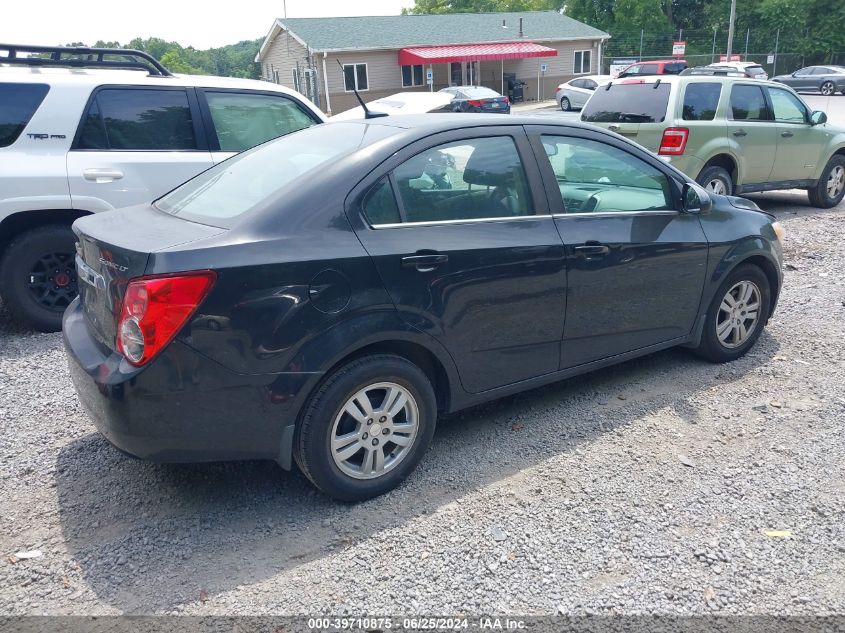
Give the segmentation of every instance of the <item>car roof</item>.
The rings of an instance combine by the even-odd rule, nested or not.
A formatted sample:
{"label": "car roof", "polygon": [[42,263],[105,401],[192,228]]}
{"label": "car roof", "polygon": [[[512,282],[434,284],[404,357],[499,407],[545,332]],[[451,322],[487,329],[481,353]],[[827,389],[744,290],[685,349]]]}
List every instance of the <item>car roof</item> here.
{"label": "car roof", "polygon": [[763,85],[769,85],[780,88],[789,88],[783,84],[769,80],[755,79],[744,77],[735,77],[709,74],[707,75],[654,75],[639,77],[628,77],[614,80],[612,84],[654,83],[658,81],[668,84],[699,82],[705,82],[710,83],[717,82],[729,84],[734,83],[743,83],[756,86]]}
{"label": "car roof", "polygon": [[610,80],[613,79],[612,75],[585,75],[581,76],[575,77],[566,83],[570,83],[573,81],[580,79],[584,79],[596,81]]}

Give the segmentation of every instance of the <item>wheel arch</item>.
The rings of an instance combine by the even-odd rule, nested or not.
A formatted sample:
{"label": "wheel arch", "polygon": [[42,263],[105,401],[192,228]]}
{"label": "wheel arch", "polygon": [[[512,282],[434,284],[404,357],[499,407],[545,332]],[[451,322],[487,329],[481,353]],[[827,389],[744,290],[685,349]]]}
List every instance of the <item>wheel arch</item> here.
{"label": "wheel arch", "polygon": [[719,153],[707,160],[699,173],[699,177],[702,172],[709,167],[720,167],[726,170],[730,174],[735,188],[737,186],[739,177],[738,166],[738,162],[732,155],[725,153]]}
{"label": "wheel arch", "polygon": [[739,261],[728,273],[729,274],[739,266],[749,264],[761,269],[768,279],[770,287],[770,292],[768,318],[770,319],[776,307],[779,295],[780,287],[779,283],[780,279],[776,265],[770,258],[761,254],[755,254]]}
{"label": "wheel arch", "polygon": [[91,212],[74,209],[48,209],[44,210],[21,211],[11,214],[0,220],[0,253],[18,236],[27,231],[44,226],[53,225],[65,225],[69,226],[77,219],[91,214]]}

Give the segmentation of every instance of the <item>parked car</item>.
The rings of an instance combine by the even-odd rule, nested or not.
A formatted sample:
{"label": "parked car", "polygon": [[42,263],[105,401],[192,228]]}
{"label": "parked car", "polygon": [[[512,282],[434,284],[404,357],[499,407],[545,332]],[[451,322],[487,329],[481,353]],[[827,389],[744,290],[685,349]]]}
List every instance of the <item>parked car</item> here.
{"label": "parked car", "polygon": [[764,68],[759,64],[751,62],[743,62],[720,62],[717,64],[712,64],[711,67],[722,68],[731,68],[735,69],[741,73],[747,78],[760,79],[768,79],[768,75]]}
{"label": "parked car", "polygon": [[717,65],[707,65],[709,66],[689,67],[680,73],[681,76],[688,76],[692,75],[701,76],[721,76],[746,77],[745,73],[740,71],[733,67]]}
{"label": "parked car", "polygon": [[452,95],[452,112],[494,113],[509,114],[511,108],[509,98],[489,88],[478,86],[458,86],[441,89],[440,92]]}
{"label": "parked car", "polygon": [[[55,331],[61,328],[61,314],[77,294],[78,278],[74,263],[74,237],[70,227],[76,217],[151,200],[235,153],[287,133],[325,120],[324,114],[302,95],[272,83],[242,79],[172,74],[146,53],[124,50],[2,45],[0,59],[0,297],[15,318],[41,331]],[[25,53],[48,54],[53,58],[25,58]]]}
{"label": "parked car", "polygon": [[810,66],[798,70],[790,74],[777,76],[772,80],[789,86],[797,91],[817,91],[826,96],[833,95],[837,91],[845,95],[845,67],[839,66]]}
{"label": "parked car", "polygon": [[122,451],[158,462],[272,458],[288,469],[294,462],[319,489],[340,500],[363,500],[394,488],[416,467],[431,441],[438,416],[672,346],[687,345],[714,362],[736,360],[753,346],[775,308],[781,287],[781,227],[750,201],[710,194],[658,157],[620,136],[596,128],[529,117],[442,114],[326,123],[291,134],[219,164],[151,204],[76,220],[81,293],[64,315],[64,338],[72,380],[86,411],[102,434]]}
{"label": "parked car", "polygon": [[612,80],[611,75],[590,75],[592,76],[577,77],[559,85],[555,94],[555,99],[563,111],[569,111],[573,109],[579,109],[584,106],[597,87]]}
{"label": "parked car", "polygon": [[845,129],[828,124],[825,113],[812,111],[790,88],[770,81],[714,76],[680,76],[616,81],[596,91],[582,112],[581,120],[610,129],[650,149],[713,192],[728,194],[798,188],[807,190],[811,204],[824,208],[836,206],[845,194]]}
{"label": "parked car", "polygon": [[[376,99],[367,103],[367,108],[370,112],[383,114],[394,115],[420,114],[430,112],[452,112],[452,98],[450,94],[442,92],[428,92],[417,91],[398,93]],[[346,110],[331,117],[332,121],[366,118],[366,114],[361,106]]]}
{"label": "parked car", "polygon": [[676,59],[659,60],[640,62],[631,65],[618,74],[617,78],[659,75],[676,75],[680,73],[688,67],[686,60]]}

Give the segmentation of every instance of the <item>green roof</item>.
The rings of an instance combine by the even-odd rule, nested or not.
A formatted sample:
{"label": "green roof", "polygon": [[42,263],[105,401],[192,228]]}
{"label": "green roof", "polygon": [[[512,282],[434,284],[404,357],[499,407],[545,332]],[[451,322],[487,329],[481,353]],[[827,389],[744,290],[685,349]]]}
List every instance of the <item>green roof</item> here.
{"label": "green roof", "polygon": [[[590,37],[610,37],[606,33],[555,11],[539,12],[468,13],[356,17],[306,18],[278,19],[282,26],[307,44],[313,51],[353,49],[403,48],[413,46],[543,40],[561,40]],[[519,36],[519,19],[523,18],[523,38]],[[504,19],[507,28],[502,27]]]}

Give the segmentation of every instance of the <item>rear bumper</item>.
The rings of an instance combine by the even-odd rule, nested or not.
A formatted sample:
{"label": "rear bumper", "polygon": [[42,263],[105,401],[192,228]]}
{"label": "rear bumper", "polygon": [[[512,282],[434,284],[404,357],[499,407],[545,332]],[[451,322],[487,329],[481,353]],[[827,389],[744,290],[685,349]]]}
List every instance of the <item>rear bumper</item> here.
{"label": "rear bumper", "polygon": [[206,358],[181,341],[175,340],[148,365],[140,369],[133,367],[118,354],[105,348],[89,334],[78,299],[66,311],[63,322],[63,337],[72,380],[83,407],[98,430],[117,448],[138,458],[166,462],[191,462],[248,459],[274,459],[283,463],[289,462],[289,451],[282,448],[283,429],[294,424],[305,393],[316,380],[315,374],[293,373],[266,375],[244,375],[235,373]]}

